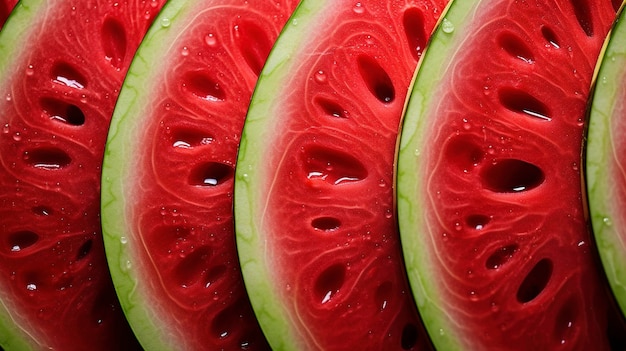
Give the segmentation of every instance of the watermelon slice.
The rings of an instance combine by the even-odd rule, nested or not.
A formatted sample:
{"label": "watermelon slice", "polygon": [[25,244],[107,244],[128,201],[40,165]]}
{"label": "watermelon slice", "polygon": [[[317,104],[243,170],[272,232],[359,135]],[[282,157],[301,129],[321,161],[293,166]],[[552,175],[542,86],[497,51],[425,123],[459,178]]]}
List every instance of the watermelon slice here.
{"label": "watermelon slice", "polygon": [[278,350],[422,350],[430,347],[411,296],[402,261],[393,200],[393,169],[396,140],[406,94],[419,57],[447,1],[384,1],[304,0],[279,38],[260,77],[245,124],[236,173],[235,202],[237,241],[244,276],[256,313],[272,347]]}
{"label": "watermelon slice", "polygon": [[624,335],[623,326],[613,319],[615,314],[587,224],[582,197],[581,170],[581,149],[586,107],[596,61],[620,3],[614,1],[527,0],[466,0],[453,3],[426,52],[408,104],[401,140],[398,164],[398,209],[402,242],[411,285],[427,328],[436,347],[443,350],[534,350],[590,350],[625,349],[617,338]]}
{"label": "watermelon slice", "polygon": [[0,129],[0,303],[0,344],[7,349],[112,350],[129,350],[138,346],[119,306],[108,270],[101,234],[99,205],[101,165],[107,129],[119,89],[135,49],[164,1],[61,1],[23,0],[18,4],[0,35]]}
{"label": "watermelon slice", "polygon": [[165,7],[137,53],[123,87],[111,126],[103,170],[102,220],[107,254],[117,291],[128,319],[145,349],[198,350],[268,349],[267,344],[256,320],[244,287],[235,245],[232,210],[235,162],[245,115],[256,80],[275,39],[297,4],[296,0],[266,1],[214,0],[192,1],[172,0]]}
{"label": "watermelon slice", "polygon": [[608,43],[597,77],[589,118],[588,139],[586,147],[586,177],[591,220],[601,259],[608,277],[609,282],[623,313],[626,313],[626,182],[623,170],[626,163],[624,156],[626,152],[626,108],[624,100],[626,96],[626,22],[626,14],[622,11]]}
{"label": "watermelon slice", "polygon": [[0,0],[0,30],[1,30],[5,22],[12,10],[15,6],[17,4],[17,0]]}

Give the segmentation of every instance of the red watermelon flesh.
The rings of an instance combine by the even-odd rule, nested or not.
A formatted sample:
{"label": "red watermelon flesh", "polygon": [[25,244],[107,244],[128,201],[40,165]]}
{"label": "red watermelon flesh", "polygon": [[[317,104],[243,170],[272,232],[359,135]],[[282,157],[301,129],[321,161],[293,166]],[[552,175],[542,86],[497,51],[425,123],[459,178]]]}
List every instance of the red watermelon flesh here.
{"label": "red watermelon flesh", "polygon": [[10,13],[17,3],[17,0],[0,0],[0,30],[1,30],[4,24]]}
{"label": "red watermelon flesh", "polygon": [[271,345],[280,349],[322,350],[425,350],[430,345],[411,297],[402,262],[393,199],[393,169],[398,128],[407,91],[420,54],[447,1],[304,1],[277,42],[255,92],[244,128],[235,189],[236,230],[245,279],[262,326],[266,331]]}
{"label": "red watermelon flesh", "polygon": [[[429,301],[423,311],[436,346],[457,347],[474,350],[514,349],[519,350],[592,350],[623,349],[623,344],[615,345],[624,333],[596,257],[582,199],[581,168],[581,149],[586,108],[596,62],[619,5],[616,1],[520,1],[494,0],[460,4],[468,9],[441,28],[420,70],[406,115],[399,161],[398,195],[403,245],[418,300]],[[448,14],[461,13],[452,5]]]}
{"label": "red watermelon flesh", "polygon": [[298,1],[257,0],[252,2],[235,0],[178,1],[172,0],[157,19],[168,26],[150,31],[138,52],[120,96],[119,108],[114,115],[103,171],[103,218],[107,255],[111,260],[111,270],[122,303],[142,345],[182,350],[226,349],[257,350],[269,349],[250,304],[243,282],[235,245],[232,208],[235,163],[242,129],[251,95],[259,74],[276,38]]}
{"label": "red watermelon flesh", "polygon": [[[34,347],[64,350],[118,350],[135,348],[137,344],[119,306],[107,267],[101,234],[99,205],[101,165],[107,130],[119,89],[134,52],[164,0],[120,1],[24,1],[18,5],[0,37],[0,70],[3,78],[0,88],[0,215],[0,298],[12,320]],[[17,339],[6,327],[0,340]],[[13,344],[2,345],[10,350]]]}

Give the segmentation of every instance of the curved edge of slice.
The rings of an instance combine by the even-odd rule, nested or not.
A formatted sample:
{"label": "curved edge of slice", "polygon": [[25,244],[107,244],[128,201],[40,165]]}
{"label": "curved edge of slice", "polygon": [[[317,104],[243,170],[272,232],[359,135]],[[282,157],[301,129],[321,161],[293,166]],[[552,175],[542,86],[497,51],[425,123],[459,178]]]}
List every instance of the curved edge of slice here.
{"label": "curved edge of slice", "polygon": [[257,175],[264,171],[263,158],[258,156],[265,153],[271,146],[259,142],[272,132],[273,126],[267,122],[276,111],[271,97],[276,93],[274,88],[284,84],[292,68],[299,64],[290,58],[308,42],[303,40],[316,20],[316,16],[330,1],[301,1],[278,38],[264,66],[253,94],[242,135],[235,174],[235,185],[234,196],[236,240],[246,288],[250,293],[251,302],[261,326],[272,348],[276,350],[300,349],[298,340],[303,337],[297,335],[289,319],[287,311],[279,304],[270,277],[270,267],[265,263],[255,259],[264,256],[265,247],[256,218],[263,218],[264,209],[253,200],[260,197],[259,192],[266,188],[257,183],[266,177]]}
{"label": "curved edge of slice", "polygon": [[[45,11],[47,2],[40,0],[21,0],[16,5],[11,13],[10,18],[0,30],[0,77],[4,77],[8,76],[13,64],[20,61],[20,55],[14,48],[20,47],[19,53],[27,50],[23,40],[35,27],[31,24],[36,21],[38,14]],[[41,347],[37,340],[39,337],[32,335],[24,328],[20,326],[21,322],[17,316],[12,316],[16,308],[7,305],[7,297],[2,294],[0,296],[0,345],[7,350],[29,350]],[[0,97],[0,106],[5,102],[7,97]],[[6,52],[12,52],[12,55],[7,55]]]}
{"label": "curved edge of slice", "polygon": [[[440,297],[432,283],[439,279],[428,270],[430,258],[434,253],[429,248],[426,238],[421,238],[414,235],[416,229],[426,226],[422,218],[417,215],[420,211],[414,208],[415,199],[420,197],[419,187],[422,180],[418,175],[426,173],[420,167],[420,162],[416,162],[425,150],[421,150],[420,132],[424,130],[426,117],[433,102],[433,97],[440,78],[446,70],[451,58],[463,37],[454,33],[463,33],[470,23],[473,12],[477,6],[477,1],[458,0],[450,2],[441,17],[440,21],[423,53],[411,90],[408,97],[401,129],[397,160],[396,190],[400,237],[408,278],[418,309],[433,343],[437,349],[448,350],[458,350],[464,347],[459,343],[460,337],[454,327],[456,322],[440,308]],[[422,69],[425,65],[429,69]]]}
{"label": "curved edge of slice", "polygon": [[603,266],[613,293],[623,313],[626,313],[626,220],[626,213],[624,209],[624,189],[626,182],[623,172],[624,156],[619,154],[617,142],[624,137],[623,133],[626,129],[626,119],[624,102],[620,99],[626,92],[626,14],[622,9],[615,26],[608,37],[603,58],[598,62],[597,77],[592,98],[589,116],[586,149],[584,153],[586,169],[587,200],[595,240]]}
{"label": "curved edge of slice", "polygon": [[175,20],[178,16],[185,18],[184,14],[195,10],[192,2],[176,1],[169,1],[164,6],[146,35],[133,60],[119,96],[108,134],[102,171],[101,194],[101,213],[104,243],[109,267],[118,298],[131,327],[144,348],[164,350],[178,348],[181,344],[173,335],[155,335],[154,331],[162,329],[157,318],[149,313],[149,309],[140,306],[150,303],[142,293],[138,282],[139,278],[133,269],[132,245],[123,234],[129,232],[130,225],[126,209],[131,199],[116,194],[127,194],[128,190],[124,188],[125,179],[129,177],[128,161],[133,154],[131,141],[135,134],[137,128],[141,128],[141,118],[136,117],[142,114],[141,107],[146,104],[136,103],[144,94],[140,93],[143,85],[160,72],[151,64],[167,54],[167,48],[162,47],[164,42],[171,42],[168,38],[177,36],[179,30],[185,26],[187,22]]}

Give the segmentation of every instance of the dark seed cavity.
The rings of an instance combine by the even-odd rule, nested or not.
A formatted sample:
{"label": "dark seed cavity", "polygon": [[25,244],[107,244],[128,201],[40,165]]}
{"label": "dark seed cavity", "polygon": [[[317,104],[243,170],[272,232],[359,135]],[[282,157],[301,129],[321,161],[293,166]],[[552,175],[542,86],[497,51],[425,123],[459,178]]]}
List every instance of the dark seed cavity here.
{"label": "dark seed cavity", "polygon": [[189,149],[202,146],[211,144],[213,141],[213,137],[207,134],[196,130],[190,129],[180,129],[175,131],[171,134],[171,138],[172,146],[176,148]]}
{"label": "dark seed cavity", "polygon": [[254,22],[248,21],[243,21],[233,27],[234,35],[235,38],[240,51],[244,59],[253,72],[258,76],[262,69],[272,47],[272,42],[263,27]]}
{"label": "dark seed cavity", "polygon": [[46,206],[36,206],[32,208],[32,211],[35,215],[40,216],[49,216],[53,214],[53,210],[50,208]]}
{"label": "dark seed cavity", "polygon": [[234,172],[233,167],[222,163],[214,162],[210,162],[201,164],[192,169],[189,178],[189,184],[193,186],[207,186],[211,187],[220,185],[233,178]]}
{"label": "dark seed cavity", "polygon": [[25,162],[36,169],[47,170],[58,170],[67,167],[71,162],[70,156],[64,151],[60,149],[51,147],[42,147],[40,148],[24,152],[24,158]]}
{"label": "dark seed cavity", "polygon": [[188,254],[179,262],[177,264],[174,270],[173,276],[176,280],[178,285],[184,288],[190,287],[196,283],[204,281],[203,276],[207,269],[207,264],[211,256],[212,252],[211,248],[207,246],[201,246]]}
{"label": "dark seed cavity", "polygon": [[491,255],[486,261],[486,268],[491,269],[497,269],[501,267],[512,259],[515,254],[518,250],[518,244],[510,244],[512,245],[507,245],[500,248],[493,253]]}
{"label": "dark seed cavity", "polygon": [[557,315],[554,336],[555,336],[557,345],[568,345],[572,342],[578,328],[577,321],[579,314],[578,307],[579,305],[573,298],[563,305]]}
{"label": "dark seed cavity", "polygon": [[551,277],[553,269],[553,264],[550,259],[544,258],[537,263],[524,279],[517,292],[517,300],[521,303],[528,303],[537,297],[546,287]]}
{"label": "dark seed cavity", "polygon": [[227,267],[224,265],[218,265],[216,266],[211,268],[206,274],[204,281],[204,286],[208,288],[210,286],[214,284],[220,279],[225,276],[225,275],[227,271]]}
{"label": "dark seed cavity", "polygon": [[317,105],[320,107],[323,113],[329,116],[337,118],[348,118],[348,112],[335,102],[325,98],[317,97],[315,100]]}
{"label": "dark seed cavity", "polygon": [[91,251],[93,245],[93,241],[91,240],[86,240],[81,246],[78,251],[76,258],[77,261],[84,259]]}
{"label": "dark seed cavity", "polygon": [[341,223],[339,219],[333,217],[329,217],[323,216],[325,217],[319,217],[312,220],[311,224],[314,229],[326,232],[330,231],[334,231],[338,229],[340,227]]}
{"label": "dark seed cavity", "polygon": [[239,323],[240,315],[236,308],[239,303],[234,303],[225,308],[221,311],[216,316],[211,323],[211,328],[212,332],[216,337],[221,339],[229,337],[232,333]]}
{"label": "dark seed cavity", "polygon": [[532,164],[522,160],[512,159],[504,159],[490,165],[484,169],[481,175],[482,182],[484,187],[492,191],[500,193],[511,193],[527,191],[537,187],[543,183],[545,178],[543,171],[538,167]]}
{"label": "dark seed cavity", "polygon": [[406,37],[409,44],[410,50],[415,59],[419,59],[426,45],[428,36],[425,29],[424,16],[421,10],[415,7],[410,7],[404,12],[403,19],[403,23]]}
{"label": "dark seed cavity", "polygon": [[53,98],[41,98],[40,103],[41,107],[44,112],[49,118],[63,123],[68,125],[77,126],[82,126],[85,122],[85,116],[82,110],[78,107],[76,105],[70,104],[61,100]]}
{"label": "dark seed cavity", "polygon": [[9,235],[8,240],[8,247],[9,251],[14,252],[19,252],[32,246],[37,243],[39,239],[39,235],[32,231],[25,230],[23,231],[18,231],[13,233]]}
{"label": "dark seed cavity", "polygon": [[459,136],[449,141],[445,149],[445,156],[450,164],[456,166],[461,172],[468,172],[482,162],[485,156],[483,150],[476,144],[474,142],[463,136]]}
{"label": "dark seed cavity", "polygon": [[592,11],[588,0],[570,0],[577,20],[580,26],[583,31],[588,37],[592,37],[594,33],[592,17],[593,11]]}
{"label": "dark seed cavity", "polygon": [[219,82],[207,73],[198,71],[195,71],[186,73],[182,80],[182,87],[183,91],[203,100],[214,102],[223,101],[226,99],[226,95]]}
{"label": "dark seed cavity", "polygon": [[561,46],[558,38],[555,32],[550,27],[546,26],[542,26],[541,28],[541,32],[543,36],[549,44],[558,49]]}
{"label": "dark seed cavity", "polygon": [[105,59],[116,69],[121,70],[124,65],[127,43],[126,33],[123,24],[119,21],[111,17],[107,17],[104,21],[101,33],[102,42]]}
{"label": "dark seed cavity", "polygon": [[548,107],[536,98],[524,91],[512,88],[501,89],[499,96],[500,101],[504,107],[514,112],[523,114],[526,116],[543,120],[550,121],[551,119]]}
{"label": "dark seed cavity", "polygon": [[317,301],[322,304],[329,302],[339,292],[345,281],[346,268],[341,264],[334,264],[325,269],[317,278],[315,282],[314,289]]}
{"label": "dark seed cavity", "polygon": [[56,62],[51,69],[51,78],[56,82],[58,82],[70,87],[78,89],[82,89],[87,86],[87,81],[85,77],[75,68],[71,65],[65,62]]}
{"label": "dark seed cavity", "polygon": [[485,215],[475,214],[476,215],[471,215],[467,216],[465,221],[467,226],[473,229],[478,230],[483,230],[490,220],[490,217]]}
{"label": "dark seed cavity", "polygon": [[330,184],[335,185],[343,184],[353,182],[360,181],[366,178],[368,174],[367,170],[363,164],[356,158],[340,151],[334,150],[328,148],[315,146],[310,148],[304,155],[304,167],[308,178],[312,180],[321,180]]}
{"label": "dark seed cavity", "polygon": [[409,350],[416,346],[418,339],[418,331],[417,327],[413,324],[409,323],[409,324],[405,325],[402,331],[401,344],[403,350]]}
{"label": "dark seed cavity", "polygon": [[358,68],[359,72],[369,91],[382,103],[390,103],[394,101],[395,97],[395,90],[391,79],[387,73],[374,58],[365,55],[361,55],[357,58]]}
{"label": "dark seed cavity", "polygon": [[381,311],[385,310],[388,306],[393,292],[393,284],[389,281],[381,283],[376,289],[375,296],[375,301],[376,305],[379,309]]}
{"label": "dark seed cavity", "polygon": [[518,36],[510,32],[502,32],[498,37],[498,43],[509,55],[526,63],[533,63],[535,60],[534,56],[532,52],[526,43]]}

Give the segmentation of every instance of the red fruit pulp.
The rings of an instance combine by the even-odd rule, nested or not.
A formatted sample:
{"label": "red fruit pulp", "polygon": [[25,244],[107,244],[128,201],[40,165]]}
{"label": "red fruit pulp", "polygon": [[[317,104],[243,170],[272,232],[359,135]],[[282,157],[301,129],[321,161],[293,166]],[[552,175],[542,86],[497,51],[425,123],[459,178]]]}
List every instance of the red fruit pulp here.
{"label": "red fruit pulp", "polygon": [[5,71],[0,89],[0,214],[0,287],[3,305],[10,307],[11,318],[42,347],[66,350],[117,350],[135,348],[137,344],[119,306],[107,268],[100,225],[100,173],[107,130],[121,84],[134,53],[149,25],[165,1],[160,0],[116,1],[63,1],[43,1],[39,6],[24,3],[25,11],[37,11],[24,36],[12,50],[10,62]]}

